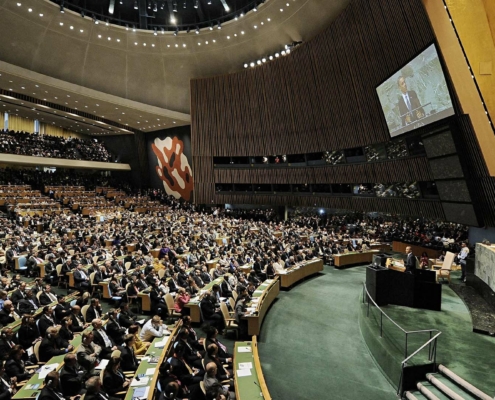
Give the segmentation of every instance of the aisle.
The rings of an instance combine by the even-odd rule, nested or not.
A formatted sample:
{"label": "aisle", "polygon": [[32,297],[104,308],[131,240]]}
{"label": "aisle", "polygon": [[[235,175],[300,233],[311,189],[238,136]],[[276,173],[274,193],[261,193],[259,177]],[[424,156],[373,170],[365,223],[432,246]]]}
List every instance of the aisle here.
{"label": "aisle", "polygon": [[266,382],[273,400],[289,399],[293,400],[306,399],[333,399],[352,400],[356,399],[379,400],[396,399],[394,388],[388,382],[373,361],[359,330],[358,319],[358,309],[362,283],[365,278],[364,267],[360,267],[343,270],[336,270],[332,267],[325,266],[323,273],[296,286],[287,292],[281,292],[266,317],[260,338],[259,351]]}

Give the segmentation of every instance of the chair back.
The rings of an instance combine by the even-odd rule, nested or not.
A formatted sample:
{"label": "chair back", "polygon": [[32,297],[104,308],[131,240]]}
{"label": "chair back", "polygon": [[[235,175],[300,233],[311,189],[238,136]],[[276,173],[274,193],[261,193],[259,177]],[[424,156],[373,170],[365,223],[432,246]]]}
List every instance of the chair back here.
{"label": "chair back", "polygon": [[233,300],[236,301],[237,301],[238,295],[237,291],[233,290],[232,292]]}
{"label": "chair back", "polygon": [[201,390],[206,397],[206,390],[205,386],[204,381],[200,381],[200,386]]}
{"label": "chair back", "polygon": [[213,274],[215,270],[215,268],[211,268],[209,272],[212,280],[213,278],[214,280],[214,276]]}
{"label": "chair back", "polygon": [[58,264],[56,267],[57,275],[60,276],[61,274],[62,264]]}
{"label": "chair back", "polygon": [[233,311],[234,309],[235,311],[235,300],[231,297],[229,297],[229,303]]}
{"label": "chair back", "polygon": [[70,249],[69,252],[69,253],[71,256],[74,255],[75,251],[74,249]]}
{"label": "chair back", "polygon": [[98,258],[100,257],[97,256],[93,256],[93,258],[92,258],[94,263],[97,263],[98,262]]}
{"label": "chair back", "polygon": [[40,360],[39,354],[39,350],[41,343],[41,341],[39,341],[35,343],[33,347],[33,351],[39,363]]}
{"label": "chair back", "polygon": [[166,273],[165,269],[162,269],[158,271],[158,276],[161,280],[165,275],[165,271]]}
{"label": "chair back", "polygon": [[90,277],[90,281],[91,285],[94,285],[94,279],[96,272],[92,272],[89,277]]}
{"label": "chair back", "polygon": [[20,256],[18,260],[18,265],[19,269],[23,269],[26,266],[27,260],[26,256]]}
{"label": "chair back", "polygon": [[89,307],[89,305],[84,305],[81,309],[81,313],[84,319],[84,321],[86,321],[87,323],[86,317],[87,311]]}
{"label": "chair back", "polygon": [[128,270],[129,270],[130,266],[131,266],[132,262],[126,262],[124,265],[125,269]]}
{"label": "chair back", "polygon": [[230,318],[229,313],[227,306],[224,302],[220,302],[220,307],[224,320],[226,321]]}
{"label": "chair back", "polygon": [[174,301],[173,297],[170,293],[166,293],[168,294],[165,294],[165,301],[169,309],[174,309]]}
{"label": "chair back", "polygon": [[455,255],[455,254],[451,252],[447,252],[443,263],[442,268],[444,270],[451,270],[452,265],[454,261]]}
{"label": "chair back", "polygon": [[42,291],[40,291],[36,293],[36,296],[38,300],[39,303],[40,301],[40,297],[42,293]]}

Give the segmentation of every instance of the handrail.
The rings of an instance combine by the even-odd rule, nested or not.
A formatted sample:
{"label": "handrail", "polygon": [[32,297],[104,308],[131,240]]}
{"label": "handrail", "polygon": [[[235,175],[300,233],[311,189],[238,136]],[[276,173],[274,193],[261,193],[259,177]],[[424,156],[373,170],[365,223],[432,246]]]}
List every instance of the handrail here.
{"label": "handrail", "polygon": [[428,345],[432,342],[436,340],[442,333],[440,330],[435,336],[431,338],[420,347],[414,352],[401,362],[402,366],[405,366],[409,360],[417,354],[422,350]]}
{"label": "handrail", "polygon": [[[366,292],[367,296],[368,299],[372,301],[372,302],[379,311],[397,327],[404,333],[407,334],[421,333],[434,332],[440,332],[440,331],[436,329],[420,330],[411,331],[407,331],[399,325],[389,316],[380,308],[374,300],[369,293],[365,282],[363,282],[363,287]],[[363,297],[363,301],[364,303],[364,299]]]}

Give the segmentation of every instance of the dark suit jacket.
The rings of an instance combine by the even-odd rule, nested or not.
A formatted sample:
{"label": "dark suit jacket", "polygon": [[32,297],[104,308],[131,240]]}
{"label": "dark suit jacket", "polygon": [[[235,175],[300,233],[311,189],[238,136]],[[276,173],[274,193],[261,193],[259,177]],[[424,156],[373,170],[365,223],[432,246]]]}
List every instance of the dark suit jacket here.
{"label": "dark suit jacket", "polygon": [[121,370],[119,374],[112,371],[105,371],[103,379],[103,387],[107,393],[111,395],[122,391],[126,391],[123,386],[124,380],[124,376]]}
{"label": "dark suit jacket", "polygon": [[3,310],[0,310],[0,323],[2,326],[6,326],[11,323],[15,321],[16,320],[12,317],[10,315],[5,309],[1,309]]}
{"label": "dark suit jacket", "polygon": [[407,256],[405,263],[406,271],[414,271],[416,268],[416,257],[412,254],[414,253],[409,253]]}
{"label": "dark suit jacket", "polygon": [[22,293],[20,289],[16,289],[12,294],[11,297],[11,301],[15,304],[19,303],[18,302],[26,297],[26,293]]}
{"label": "dark suit jacket", "polygon": [[49,320],[46,316],[47,315],[42,315],[38,321],[38,323],[37,324],[39,329],[41,337],[45,337],[46,331],[49,327],[54,326],[56,325],[54,320],[53,322]]}
{"label": "dark suit jacket", "polygon": [[[415,91],[407,91],[407,95],[408,95],[411,106],[413,111],[411,115],[411,123],[417,120],[417,111],[418,111],[425,115],[423,108],[421,107],[421,103]],[[406,115],[410,112],[403,97],[400,93],[398,100],[399,111],[401,118],[402,126],[407,126],[406,119]]]}
{"label": "dark suit jacket", "polygon": [[[93,330],[94,337],[93,342],[95,343],[104,349],[106,348],[105,341],[104,341],[102,336],[97,330]],[[114,341],[111,336],[107,334],[107,335],[112,344],[111,348],[112,347],[116,345]]]}
{"label": "dark suit jacket", "polygon": [[36,298],[34,296],[30,299],[25,298],[19,301],[18,305],[18,309],[20,314],[29,314],[37,309],[31,302],[30,300],[32,300],[36,306],[37,307],[39,308],[39,304]]}
{"label": "dark suit jacket", "polygon": [[[41,305],[48,305],[52,303],[53,302],[48,295],[44,291],[40,296],[40,301]],[[51,294],[53,294],[52,292]]]}
{"label": "dark suit jacket", "polygon": [[125,312],[121,312],[118,317],[119,321],[119,324],[124,327],[127,328],[134,324],[137,317],[136,315],[129,311]]}
{"label": "dark suit jacket", "polygon": [[61,350],[59,347],[59,342],[56,340],[51,340],[45,337],[40,344],[39,352],[40,362],[45,362],[49,361],[52,357],[65,354],[68,352],[65,350]]}
{"label": "dark suit jacket", "polygon": [[25,349],[26,349],[32,346],[33,341],[35,340],[40,336],[38,330],[36,326],[26,325],[19,327],[18,335],[19,339],[19,344]]}
{"label": "dark suit jacket", "polygon": [[[13,346],[8,342],[6,338],[0,337],[0,358],[5,359],[7,358]],[[17,345],[16,341],[15,337],[14,337],[9,341],[15,345],[16,343]]]}
{"label": "dark suit jacket", "polygon": [[71,314],[70,309],[70,305],[67,303],[63,304],[59,303],[55,307],[54,311],[56,319],[56,322],[60,322],[63,318],[70,315]]}
{"label": "dark suit jacket", "polygon": [[5,367],[7,375],[11,378],[15,377],[17,378],[17,382],[20,382],[27,379],[32,376],[25,369],[22,363],[13,359],[9,359],[6,364]]}
{"label": "dark suit jacket", "polygon": [[[93,319],[95,319],[97,318],[94,307],[92,306],[90,306],[87,311],[86,316],[86,322],[87,322],[91,323]],[[103,314],[100,306],[97,311],[98,311],[100,319]]]}
{"label": "dark suit jacket", "polygon": [[44,387],[41,391],[38,400],[60,400],[59,396],[56,395],[51,388],[47,387]]}
{"label": "dark suit jacket", "polygon": [[[81,283],[84,282],[86,282],[86,280],[87,279],[83,278],[82,274],[79,270],[75,269],[73,275],[75,283],[75,287],[79,289],[81,287]],[[89,283],[89,275],[86,274],[86,271],[85,273],[88,279],[88,285]]]}
{"label": "dark suit jacket", "polygon": [[138,368],[139,363],[132,350],[126,346],[125,346],[121,348],[121,368],[125,371],[134,371]]}
{"label": "dark suit jacket", "polygon": [[119,325],[116,321],[110,319],[107,324],[106,327],[106,332],[109,337],[118,345],[122,345],[123,341],[123,339],[126,329],[120,326]]}
{"label": "dark suit jacket", "polygon": [[[72,322],[71,328],[72,332],[82,332],[84,329],[83,325],[79,323],[78,319],[76,317],[72,312],[70,315]],[[82,323],[84,323],[84,319],[81,313],[78,316]]]}
{"label": "dark suit jacket", "polygon": [[[65,397],[74,396],[80,394],[83,388],[84,378],[84,374],[78,373],[78,369],[74,368],[70,368],[64,365],[60,371],[60,376],[61,390]],[[79,371],[83,371],[81,368]]]}

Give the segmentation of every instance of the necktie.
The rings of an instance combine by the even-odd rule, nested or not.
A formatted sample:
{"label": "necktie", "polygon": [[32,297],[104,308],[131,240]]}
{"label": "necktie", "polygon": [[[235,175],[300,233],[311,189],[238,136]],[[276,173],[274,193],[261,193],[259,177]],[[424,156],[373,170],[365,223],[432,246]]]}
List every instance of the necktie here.
{"label": "necktie", "polygon": [[111,348],[112,346],[112,344],[106,333],[102,329],[98,330],[98,331],[102,337],[105,343],[105,346]]}
{"label": "necktie", "polygon": [[411,110],[412,112],[412,109],[409,97],[406,93],[405,99],[406,97],[406,104],[410,112]]}

